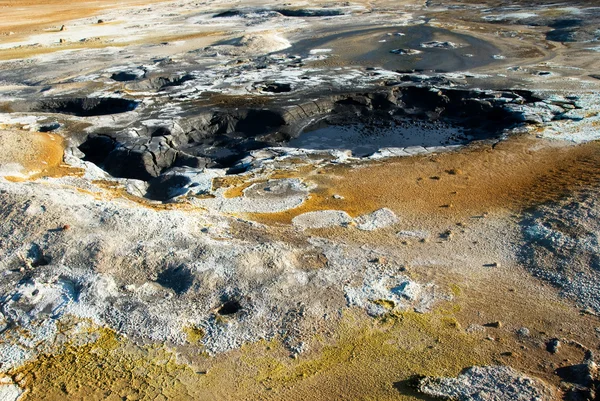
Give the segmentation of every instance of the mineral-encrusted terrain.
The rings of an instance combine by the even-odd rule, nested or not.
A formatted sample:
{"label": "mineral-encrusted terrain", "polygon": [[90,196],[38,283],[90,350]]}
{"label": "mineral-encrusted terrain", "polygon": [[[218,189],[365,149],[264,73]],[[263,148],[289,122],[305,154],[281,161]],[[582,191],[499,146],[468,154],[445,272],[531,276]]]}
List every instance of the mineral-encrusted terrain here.
{"label": "mineral-encrusted terrain", "polygon": [[600,2],[457,0],[239,2],[178,0],[76,1],[0,1],[0,400],[598,400],[600,384],[596,363],[600,334],[600,141]]}

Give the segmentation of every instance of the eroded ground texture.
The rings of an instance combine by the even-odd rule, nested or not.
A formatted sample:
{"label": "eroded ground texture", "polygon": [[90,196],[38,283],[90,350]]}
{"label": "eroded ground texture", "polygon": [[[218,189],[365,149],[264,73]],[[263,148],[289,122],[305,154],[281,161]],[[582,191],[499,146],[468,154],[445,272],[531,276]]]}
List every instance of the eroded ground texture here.
{"label": "eroded ground texture", "polygon": [[596,366],[600,332],[600,4],[595,1],[454,0],[248,1],[30,1],[0,1],[0,400],[600,400],[600,378]]}

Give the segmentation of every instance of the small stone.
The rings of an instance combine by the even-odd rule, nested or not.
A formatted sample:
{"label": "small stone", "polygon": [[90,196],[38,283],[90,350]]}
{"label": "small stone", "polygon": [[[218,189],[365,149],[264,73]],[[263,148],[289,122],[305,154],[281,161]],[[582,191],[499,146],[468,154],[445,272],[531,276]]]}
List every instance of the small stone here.
{"label": "small stone", "polygon": [[454,235],[454,234],[451,230],[447,230],[439,235],[443,239],[445,239],[450,240]]}
{"label": "small stone", "polygon": [[100,19],[96,22],[99,24],[103,24],[104,22],[104,20]]}
{"label": "small stone", "polygon": [[452,168],[454,169],[446,170],[447,174],[452,175],[461,175],[463,174],[462,170]]}
{"label": "small stone", "polygon": [[65,25],[62,25],[60,29],[60,31],[66,31],[66,29],[67,29]]}
{"label": "small stone", "polygon": [[484,324],[485,327],[497,328],[501,328],[502,326],[502,322],[498,321],[494,321],[496,322],[492,322]]}
{"label": "small stone", "polygon": [[518,335],[524,337],[528,337],[530,335],[530,331],[529,329],[525,327],[522,327],[518,329],[517,332]]}
{"label": "small stone", "polygon": [[494,262],[485,264],[484,263],[484,267],[488,267],[495,268],[499,267],[502,265],[498,262]]}
{"label": "small stone", "polygon": [[63,44],[66,43],[66,39],[61,38],[59,41],[59,43]]}
{"label": "small stone", "polygon": [[333,197],[334,199],[341,200],[346,199],[342,196],[337,194],[334,194]]}
{"label": "small stone", "polygon": [[562,344],[561,343],[559,339],[555,338],[553,338],[546,343],[546,350],[551,353],[554,354],[558,353],[559,350]]}
{"label": "small stone", "polygon": [[371,231],[388,227],[398,222],[399,220],[392,210],[385,208],[381,209],[377,210],[370,214],[357,217],[354,221],[357,225],[357,228],[364,231]]}
{"label": "small stone", "polygon": [[466,333],[484,332],[485,330],[486,329],[482,326],[477,324],[470,324],[466,329]]}

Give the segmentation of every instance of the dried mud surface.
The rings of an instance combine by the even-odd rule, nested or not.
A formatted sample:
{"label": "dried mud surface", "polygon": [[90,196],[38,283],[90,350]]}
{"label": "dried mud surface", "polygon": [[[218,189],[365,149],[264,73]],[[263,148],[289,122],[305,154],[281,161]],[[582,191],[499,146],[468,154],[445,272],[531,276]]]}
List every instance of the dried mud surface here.
{"label": "dried mud surface", "polygon": [[[600,2],[400,1],[301,2],[129,1],[0,2],[0,400],[516,400],[597,400],[600,389],[596,360],[600,335],[599,265],[600,92]],[[323,128],[336,131],[337,146],[326,148],[315,138],[297,139]],[[413,137],[405,143],[394,137],[395,133]],[[354,155],[350,149],[371,149]],[[418,135],[428,140],[414,145]]]}

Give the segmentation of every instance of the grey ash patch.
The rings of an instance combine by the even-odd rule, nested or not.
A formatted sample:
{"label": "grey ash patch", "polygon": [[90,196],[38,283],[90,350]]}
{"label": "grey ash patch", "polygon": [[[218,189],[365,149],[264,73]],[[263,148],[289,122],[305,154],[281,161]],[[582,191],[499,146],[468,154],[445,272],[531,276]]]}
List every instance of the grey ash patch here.
{"label": "grey ash patch", "polygon": [[532,212],[522,223],[524,238],[526,242],[521,251],[521,259],[534,275],[558,287],[563,295],[574,300],[583,307],[591,310],[596,313],[600,313],[600,205],[597,190],[581,192],[559,202],[540,206]]}
{"label": "grey ash patch", "polygon": [[[202,328],[207,334],[202,341],[202,350],[214,354],[237,348],[246,343],[281,337],[291,352],[296,353],[306,349],[317,328],[336,323],[345,308],[358,307],[378,313],[370,298],[392,300],[397,311],[415,307],[426,311],[438,301],[448,299],[431,284],[414,282],[403,274],[403,267],[393,258],[384,266],[373,266],[369,251],[323,240],[293,244],[275,240],[258,242],[233,238],[230,228],[231,219],[215,214],[191,214],[180,211],[156,211],[115,202],[87,202],[87,195],[70,192],[66,189],[46,189],[41,194],[38,186],[0,183],[0,213],[13,223],[0,226],[3,241],[0,250],[0,318],[0,351],[0,362],[8,369],[35,355],[36,350],[28,347],[22,356],[16,348],[2,349],[1,342],[17,329],[30,333],[34,340],[52,344],[60,320],[67,317],[80,317],[111,328],[135,341],[154,341],[181,344],[186,340],[182,329],[191,325]],[[278,182],[264,183],[276,193]],[[43,333],[34,332],[42,322],[47,326]],[[66,223],[71,227],[66,230],[55,230]],[[349,283],[345,289],[339,283]]]}
{"label": "grey ash patch", "polygon": [[540,380],[529,377],[509,367],[503,366],[487,366],[483,367],[475,366],[465,370],[456,378],[426,378],[421,380],[418,387],[419,391],[425,394],[443,399],[447,399],[463,401],[549,401],[554,399],[554,390]]}

